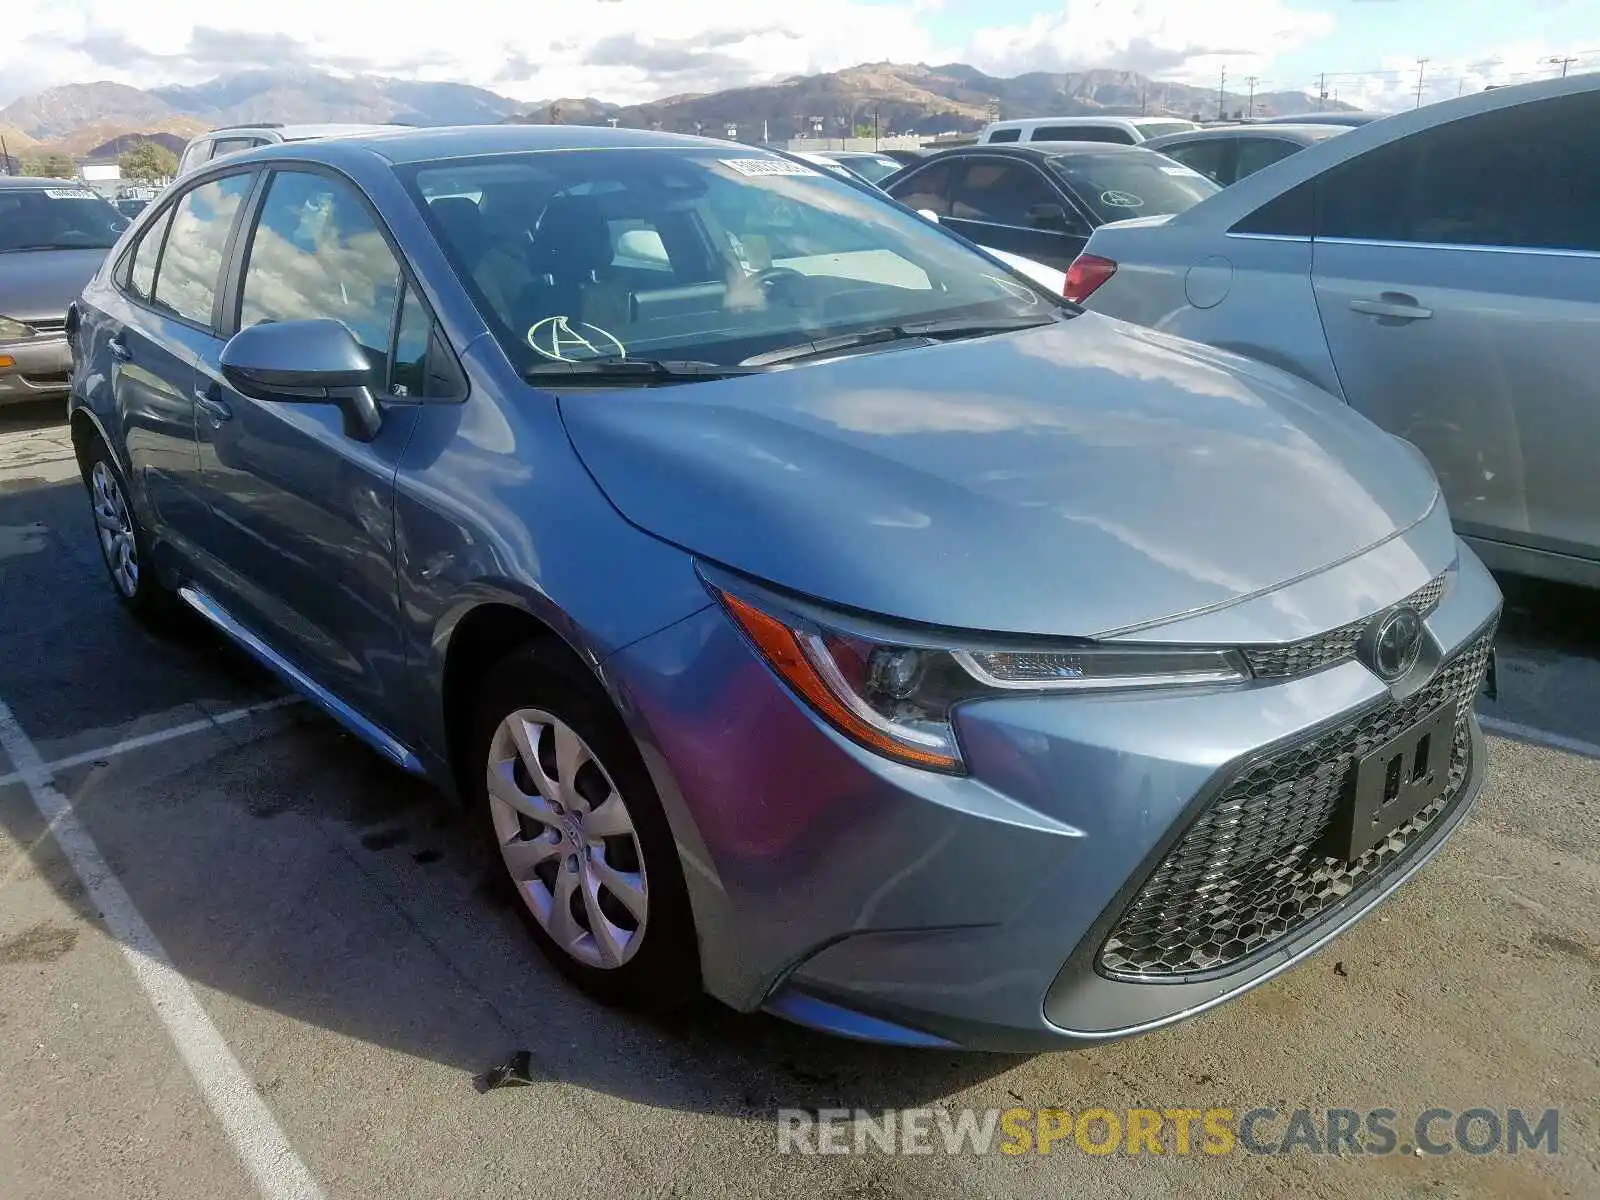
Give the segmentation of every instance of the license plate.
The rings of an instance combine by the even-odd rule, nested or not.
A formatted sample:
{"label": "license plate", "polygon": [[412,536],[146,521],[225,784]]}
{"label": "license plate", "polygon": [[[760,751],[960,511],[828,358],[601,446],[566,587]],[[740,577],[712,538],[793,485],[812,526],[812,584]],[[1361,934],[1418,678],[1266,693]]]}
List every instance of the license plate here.
{"label": "license plate", "polygon": [[1344,817],[1331,831],[1333,851],[1353,862],[1441,796],[1448,779],[1456,721],[1456,706],[1451,702],[1362,758],[1356,767],[1354,783],[1343,807]]}

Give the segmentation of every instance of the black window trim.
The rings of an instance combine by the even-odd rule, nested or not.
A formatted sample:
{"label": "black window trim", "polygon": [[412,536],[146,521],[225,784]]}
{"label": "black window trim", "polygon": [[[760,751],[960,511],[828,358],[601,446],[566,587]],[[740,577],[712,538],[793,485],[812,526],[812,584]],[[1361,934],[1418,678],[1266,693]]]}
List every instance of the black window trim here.
{"label": "black window trim", "polygon": [[224,246],[221,272],[213,301],[210,324],[202,324],[156,302],[154,297],[171,225],[162,233],[162,244],[152,278],[152,297],[140,298],[130,284],[133,257],[149,233],[192,192],[198,188],[237,175],[258,175],[259,167],[254,164],[241,164],[184,178],[181,187],[174,187],[172,195],[165,197],[119,259],[112,278],[117,291],[130,303],[165,320],[170,320],[220,340],[227,340],[218,325],[219,311],[218,304],[226,285],[230,251],[242,222],[242,217],[260,183],[259,177],[255,179],[241,203]]}
{"label": "black window trim", "polygon": [[[399,284],[390,321],[388,376],[377,399],[396,404],[456,404],[466,402],[470,391],[469,379],[419,276],[411,267],[391,229],[363,187],[347,173],[322,161],[294,158],[255,163],[261,174],[243,209],[225,263],[224,286],[219,289],[219,310],[214,311],[221,337],[225,340],[238,332],[242,303],[242,284],[248,256],[273,177],[280,173],[317,174],[349,187],[390,250],[399,270]],[[456,391],[450,395],[415,397],[393,395],[389,390],[393,374],[393,352],[404,296],[414,290],[432,325],[427,371],[440,377],[448,376],[456,382]],[[433,352],[440,346],[449,357],[440,370],[434,371]],[[248,229],[248,236],[237,236]]]}

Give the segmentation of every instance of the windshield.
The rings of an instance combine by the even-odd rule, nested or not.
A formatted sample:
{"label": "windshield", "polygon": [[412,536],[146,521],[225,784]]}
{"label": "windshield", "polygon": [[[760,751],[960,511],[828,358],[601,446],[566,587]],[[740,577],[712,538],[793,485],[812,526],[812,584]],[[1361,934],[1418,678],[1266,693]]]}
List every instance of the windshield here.
{"label": "windshield", "polygon": [[1048,159],[1050,167],[1094,213],[1101,222],[1124,220],[1132,217],[1180,213],[1221,189],[1217,184],[1189,168],[1153,151],[1130,150],[1116,153],[1063,154]]}
{"label": "windshield", "polygon": [[64,185],[0,190],[0,252],[29,249],[111,248],[129,223],[128,219],[92,190]]}
{"label": "windshield", "polygon": [[617,358],[728,363],[806,341],[886,326],[949,319],[998,322],[1059,312],[1059,305],[888,199],[879,199],[817,167],[731,145],[707,150],[597,150],[525,154],[425,163],[403,169],[402,176],[499,341],[522,369],[554,361]]}
{"label": "windshield", "polygon": [[902,164],[889,157],[871,154],[838,155],[836,160],[870,183],[876,184],[901,168]]}

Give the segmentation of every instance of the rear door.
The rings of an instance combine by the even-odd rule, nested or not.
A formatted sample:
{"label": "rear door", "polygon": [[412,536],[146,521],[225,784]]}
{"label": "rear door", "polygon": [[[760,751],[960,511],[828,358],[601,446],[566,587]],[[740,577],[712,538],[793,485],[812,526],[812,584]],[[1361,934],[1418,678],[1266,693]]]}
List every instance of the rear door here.
{"label": "rear door", "polygon": [[1073,203],[1033,164],[1021,158],[964,156],[965,170],[954,183],[947,223],[953,229],[978,244],[1019,255],[1064,271],[1084,247],[1091,230]]}
{"label": "rear door", "polygon": [[1321,181],[1312,283],[1339,381],[1352,406],[1424,450],[1439,475],[1458,528],[1479,537],[1559,553],[1600,558],[1600,373],[1595,372],[1594,334],[1600,327],[1600,156],[1594,152],[1593,130],[1600,125],[1600,93],[1534,102],[1442,125],[1376,149],[1328,173]]}
{"label": "rear door", "polygon": [[148,227],[120,265],[117,287],[96,330],[92,354],[106,365],[133,486],[158,540],[188,558],[201,537],[207,509],[200,500],[195,425],[194,364],[220,346],[213,322],[224,260],[241,206],[253,183],[254,173],[244,172],[211,179],[183,190]]}
{"label": "rear door", "polygon": [[370,443],[347,436],[336,405],[255,400],[234,390],[221,375],[220,344],[198,364],[199,440],[204,496],[212,512],[206,549],[218,601],[238,620],[338,700],[379,723],[394,717],[388,703],[400,658],[396,613],[393,483],[397,463],[417,420],[418,363],[428,352],[433,320],[416,289],[407,290],[397,257],[364,194],[343,175],[301,167],[273,170],[239,240],[237,285],[229,290],[227,329],[242,328],[261,322],[330,318],[345,324],[389,383],[379,394],[383,426]]}

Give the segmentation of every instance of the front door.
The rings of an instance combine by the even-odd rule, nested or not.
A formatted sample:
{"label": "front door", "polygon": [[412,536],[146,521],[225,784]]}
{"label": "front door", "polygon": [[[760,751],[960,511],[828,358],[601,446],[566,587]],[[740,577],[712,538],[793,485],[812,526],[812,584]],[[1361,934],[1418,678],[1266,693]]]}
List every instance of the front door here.
{"label": "front door", "polygon": [[1353,407],[1421,448],[1437,472],[1458,528],[1469,535],[1557,553],[1600,559],[1600,473],[1593,468],[1600,441],[1600,377],[1594,370],[1593,331],[1600,327],[1600,163],[1587,142],[1600,116],[1600,96],[1590,94],[1523,105],[1420,132],[1354,160],[1325,178],[1313,262],[1313,285],[1339,382]]}
{"label": "front door", "polygon": [[1065,272],[1086,244],[1090,231],[1072,203],[1048,182],[1040,170],[1027,161],[996,156],[992,158],[974,156],[965,160],[965,171],[955,183],[949,218],[941,218],[953,229],[977,244],[1023,256]]}
{"label": "front door", "polygon": [[[393,485],[398,461],[415,425],[418,410],[411,404],[385,404],[382,428],[370,443],[346,435],[339,410],[331,404],[255,400],[231,388],[222,375],[219,348],[197,364],[198,436],[204,492],[212,514],[207,552],[217,579],[218,601],[255,634],[337,699],[380,725],[395,718],[386,699],[400,662],[396,615]],[[387,378],[402,290],[399,264],[359,191],[340,177],[299,169],[274,171],[244,245],[237,301],[240,328],[268,320],[331,318],[343,322]],[[420,328],[426,345],[427,317],[423,311]]]}

